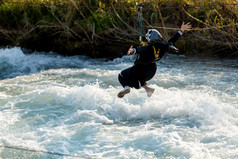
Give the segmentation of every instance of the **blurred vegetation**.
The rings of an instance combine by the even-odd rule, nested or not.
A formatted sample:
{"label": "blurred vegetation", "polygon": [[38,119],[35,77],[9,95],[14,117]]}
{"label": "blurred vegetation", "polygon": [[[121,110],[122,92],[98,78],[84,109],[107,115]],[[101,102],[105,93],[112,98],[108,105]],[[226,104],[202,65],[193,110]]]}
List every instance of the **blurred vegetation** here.
{"label": "blurred vegetation", "polygon": [[154,28],[159,30],[167,40],[178,30],[183,21],[192,23],[194,29],[184,35],[177,44],[178,47],[183,54],[214,56],[225,57],[238,57],[238,3],[234,0],[200,0],[198,1],[188,0],[95,0],[0,0],[0,46],[17,46],[34,50],[43,51],[54,51],[65,55],[86,54],[93,57],[103,57],[114,58],[123,55],[131,44],[137,44],[139,35],[137,7],[142,5],[143,9],[142,22],[144,34],[148,28]]}

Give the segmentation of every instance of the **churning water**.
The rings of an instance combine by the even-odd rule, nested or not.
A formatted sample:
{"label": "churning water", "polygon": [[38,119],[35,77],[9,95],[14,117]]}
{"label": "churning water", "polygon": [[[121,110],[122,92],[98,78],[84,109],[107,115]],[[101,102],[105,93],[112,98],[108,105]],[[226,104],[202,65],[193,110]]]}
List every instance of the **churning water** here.
{"label": "churning water", "polygon": [[138,90],[132,89],[130,94],[121,99],[117,98],[117,94],[122,88],[118,82],[117,77],[121,70],[131,66],[133,62],[133,56],[127,56],[110,61],[102,59],[91,59],[83,56],[65,57],[53,54],[24,54],[19,47],[10,49],[0,49],[0,158],[29,158],[33,159],[50,158],[56,159],[61,158],[132,158],[136,159],[165,158],[191,158],[195,159],[206,158],[238,158],[238,60],[193,59],[182,56],[169,55],[158,62],[157,74],[149,83],[151,87],[155,88],[155,92],[151,98],[147,97],[143,89]]}

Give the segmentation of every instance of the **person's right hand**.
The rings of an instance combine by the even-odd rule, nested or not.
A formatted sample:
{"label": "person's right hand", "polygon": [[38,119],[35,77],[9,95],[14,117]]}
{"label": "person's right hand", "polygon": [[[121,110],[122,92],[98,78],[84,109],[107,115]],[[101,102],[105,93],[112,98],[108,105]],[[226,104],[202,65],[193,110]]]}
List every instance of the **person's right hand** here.
{"label": "person's right hand", "polygon": [[130,55],[133,51],[133,46],[132,44],[127,53],[127,55]]}
{"label": "person's right hand", "polygon": [[189,21],[186,25],[184,22],[183,22],[181,26],[181,31],[183,32],[187,30],[188,32],[192,27],[192,26]]}

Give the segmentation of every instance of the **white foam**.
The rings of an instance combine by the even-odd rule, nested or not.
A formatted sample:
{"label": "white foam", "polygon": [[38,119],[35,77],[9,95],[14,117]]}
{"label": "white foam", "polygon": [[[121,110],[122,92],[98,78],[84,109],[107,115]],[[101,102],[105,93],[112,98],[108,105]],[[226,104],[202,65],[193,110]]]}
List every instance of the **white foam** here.
{"label": "white foam", "polygon": [[[53,68],[33,74],[21,76],[0,81],[0,125],[4,125],[0,129],[0,144],[30,149],[34,149],[73,155],[80,155],[90,158],[211,158],[236,158],[238,153],[238,138],[237,134],[238,128],[237,94],[234,79],[230,81],[224,81],[229,88],[224,89],[224,84],[215,78],[222,78],[221,73],[213,74],[215,82],[211,82],[204,76],[200,76],[202,71],[188,71],[181,66],[173,65],[174,69],[170,71],[170,65],[161,69],[149,83],[156,90],[150,99],[143,89],[138,90],[134,89],[122,99],[117,98],[117,93],[122,89],[116,77],[121,70],[131,65],[131,59],[123,58],[110,62],[100,61],[86,61],[84,66],[72,68]],[[67,63],[70,59],[43,55],[29,55],[31,61],[35,61],[41,69],[56,60],[54,64]],[[44,59],[44,56],[50,60],[36,62],[37,57]],[[7,154],[10,150],[1,148],[1,154]],[[28,55],[22,55],[22,59],[26,65],[30,64],[25,61]],[[52,157],[52,155],[47,156],[40,153],[40,157]],[[17,150],[12,150],[18,154],[22,152]],[[122,60],[128,60],[125,64]],[[35,154],[33,151],[28,153]]]}
{"label": "white foam", "polygon": [[85,57],[86,56],[65,57],[52,53],[41,53],[37,52],[30,54],[24,54],[20,48],[16,47],[8,49],[0,49],[0,63],[2,67],[0,67],[1,79],[6,78],[10,78],[15,77],[20,75],[24,75],[38,72],[50,69],[61,68],[79,68],[86,67],[92,64],[96,63],[96,61]]}

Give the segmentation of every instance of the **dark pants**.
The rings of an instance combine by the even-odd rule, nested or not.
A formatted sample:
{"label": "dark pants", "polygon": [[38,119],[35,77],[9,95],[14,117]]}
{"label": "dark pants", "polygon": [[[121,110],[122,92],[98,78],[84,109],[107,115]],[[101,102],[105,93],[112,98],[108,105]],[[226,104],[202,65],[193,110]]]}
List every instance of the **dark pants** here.
{"label": "dark pants", "polygon": [[148,81],[153,78],[156,72],[157,68],[156,64],[154,62],[153,64],[147,65],[139,65],[133,66],[122,71],[121,72],[118,77],[119,81],[123,87],[128,86],[133,87],[137,89],[138,89],[142,86],[146,85],[146,81]]}

